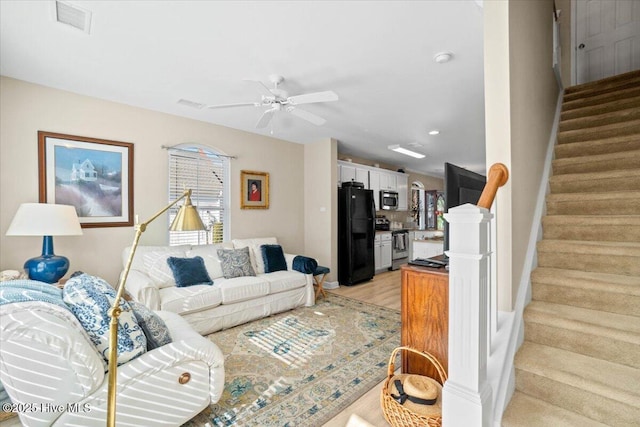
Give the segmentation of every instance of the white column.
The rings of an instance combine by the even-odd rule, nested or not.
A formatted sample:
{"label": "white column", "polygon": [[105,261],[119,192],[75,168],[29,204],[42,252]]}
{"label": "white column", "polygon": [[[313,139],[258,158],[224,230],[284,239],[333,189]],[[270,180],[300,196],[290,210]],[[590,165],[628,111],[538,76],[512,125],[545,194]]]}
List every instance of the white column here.
{"label": "white column", "polygon": [[489,292],[488,273],[490,265],[489,261],[489,222],[492,216],[487,209],[470,204],[466,204],[449,210],[445,217],[449,225],[449,301],[448,379],[443,388],[443,427],[472,427],[489,426],[491,421],[491,388],[486,379],[488,340],[488,300]]}

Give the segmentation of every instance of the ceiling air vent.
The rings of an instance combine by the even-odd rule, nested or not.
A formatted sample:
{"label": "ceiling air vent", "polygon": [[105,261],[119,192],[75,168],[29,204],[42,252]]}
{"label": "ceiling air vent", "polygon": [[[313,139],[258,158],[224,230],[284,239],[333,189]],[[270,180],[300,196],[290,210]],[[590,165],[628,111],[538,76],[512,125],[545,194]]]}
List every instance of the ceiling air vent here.
{"label": "ceiling air vent", "polygon": [[63,1],[55,0],[55,20],[60,23],[68,25],[89,34],[91,25],[91,19],[92,13],[89,11]]}

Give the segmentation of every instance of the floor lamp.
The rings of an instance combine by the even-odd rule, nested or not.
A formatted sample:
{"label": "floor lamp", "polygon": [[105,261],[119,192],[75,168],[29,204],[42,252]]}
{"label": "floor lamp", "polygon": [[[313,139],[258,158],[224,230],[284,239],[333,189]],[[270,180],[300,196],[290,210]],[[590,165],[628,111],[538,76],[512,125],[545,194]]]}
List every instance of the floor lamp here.
{"label": "floor lamp", "polygon": [[184,191],[181,197],[168,205],[158,212],[148,220],[136,226],[136,231],[130,253],[124,270],[120,278],[114,303],[109,312],[111,317],[109,334],[109,360],[108,383],[107,422],[107,427],[115,427],[116,407],[117,361],[118,319],[122,311],[120,305],[120,301],[123,295],[126,282],[137,247],[141,236],[148,225],[181,200],[185,198],[185,202],[180,208],[170,227],[170,231],[197,231],[206,229],[196,209],[191,202],[191,189]]}

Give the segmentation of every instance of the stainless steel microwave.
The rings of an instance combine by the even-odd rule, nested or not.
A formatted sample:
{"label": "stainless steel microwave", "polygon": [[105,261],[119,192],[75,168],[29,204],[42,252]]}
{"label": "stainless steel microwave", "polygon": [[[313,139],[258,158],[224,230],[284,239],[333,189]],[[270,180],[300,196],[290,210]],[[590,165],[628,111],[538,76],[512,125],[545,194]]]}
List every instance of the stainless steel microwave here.
{"label": "stainless steel microwave", "polygon": [[381,210],[398,210],[398,193],[394,191],[382,190],[380,192],[380,201],[379,205]]}

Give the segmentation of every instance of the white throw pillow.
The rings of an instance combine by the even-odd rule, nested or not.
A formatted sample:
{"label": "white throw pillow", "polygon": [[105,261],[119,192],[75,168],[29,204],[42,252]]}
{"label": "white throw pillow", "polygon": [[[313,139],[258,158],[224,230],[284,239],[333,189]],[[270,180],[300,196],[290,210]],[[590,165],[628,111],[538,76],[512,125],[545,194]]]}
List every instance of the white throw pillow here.
{"label": "white throw pillow", "polygon": [[167,262],[168,257],[176,256],[176,254],[168,252],[149,252],[144,254],[143,260],[147,273],[154,283],[160,288],[175,286],[175,280],[172,271]]}
{"label": "white throw pillow", "polygon": [[203,257],[206,269],[211,279],[216,280],[214,279],[223,277],[223,272],[220,260],[217,254],[217,249],[233,249],[232,245],[228,243],[219,243],[221,244],[201,245],[195,246],[190,250],[186,252],[186,256],[191,258],[197,256]]}
{"label": "white throw pillow", "polygon": [[265,274],[265,267],[260,246],[267,244],[278,244],[277,238],[273,237],[269,237],[265,238],[243,239],[236,239],[232,241],[235,249],[246,247],[249,247],[252,266],[256,274]]}

